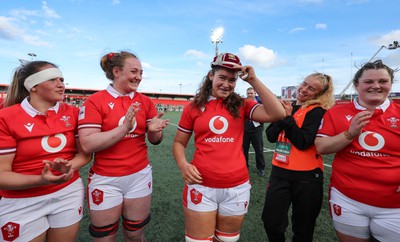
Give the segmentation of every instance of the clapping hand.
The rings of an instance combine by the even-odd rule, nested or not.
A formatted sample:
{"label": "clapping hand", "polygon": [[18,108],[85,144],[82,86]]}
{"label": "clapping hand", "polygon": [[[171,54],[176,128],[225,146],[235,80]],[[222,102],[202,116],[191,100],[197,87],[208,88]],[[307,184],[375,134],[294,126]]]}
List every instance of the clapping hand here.
{"label": "clapping hand", "polygon": [[373,113],[369,111],[362,111],[358,113],[352,118],[349,129],[348,128],[349,133],[354,137],[351,138],[353,138],[361,134],[363,128],[368,124]]}
{"label": "clapping hand", "polygon": [[128,131],[131,131],[133,128],[136,121],[136,115],[139,110],[139,106],[138,108],[135,104],[131,104],[126,113],[125,118],[125,122],[122,124],[125,125],[127,127]]}
{"label": "clapping hand", "polygon": [[[71,162],[60,158],[57,158],[53,161],[45,160],[42,162],[46,165],[45,166],[42,171],[41,175],[43,180],[47,183],[55,183],[57,184],[65,182],[71,179],[74,173]],[[58,171],[57,172],[61,173],[61,175],[56,175],[52,172],[54,171]]]}
{"label": "clapping hand", "polygon": [[164,120],[160,118],[164,115],[164,112],[159,112],[155,117],[151,119],[148,125],[148,130],[151,132],[156,132],[161,131],[169,124],[169,120],[168,119]]}

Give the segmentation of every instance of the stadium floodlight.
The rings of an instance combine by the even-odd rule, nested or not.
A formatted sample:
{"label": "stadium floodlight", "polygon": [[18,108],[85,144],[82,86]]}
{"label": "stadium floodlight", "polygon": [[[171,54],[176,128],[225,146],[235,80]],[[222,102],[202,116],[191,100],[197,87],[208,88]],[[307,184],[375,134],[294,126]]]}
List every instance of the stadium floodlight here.
{"label": "stadium floodlight", "polygon": [[218,53],[218,43],[222,43],[222,38],[224,29],[221,27],[217,28],[212,30],[211,38],[211,42],[216,44],[215,50],[215,54],[217,57]]}
{"label": "stadium floodlight", "polygon": [[[388,45],[388,47],[387,47],[384,45],[381,46],[378,50],[368,61],[369,62],[371,62],[376,56],[383,48],[390,50],[394,50],[395,49],[400,48],[398,41],[394,41],[393,43]],[[349,81],[349,82],[342,91],[339,95],[340,100],[344,95],[345,93],[352,83],[352,80]]]}
{"label": "stadium floodlight", "polygon": [[400,48],[398,41],[394,41],[393,44],[389,44],[388,49],[390,50],[398,48]]}
{"label": "stadium floodlight", "polygon": [[29,53],[26,55],[31,56],[31,60],[33,61],[33,57],[34,57],[38,56],[34,53]]}

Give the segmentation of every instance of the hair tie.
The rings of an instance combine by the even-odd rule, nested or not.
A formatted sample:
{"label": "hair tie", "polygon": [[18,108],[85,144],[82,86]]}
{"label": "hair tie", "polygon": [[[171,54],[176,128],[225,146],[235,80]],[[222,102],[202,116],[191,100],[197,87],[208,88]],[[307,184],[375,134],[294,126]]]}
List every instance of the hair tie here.
{"label": "hair tie", "polygon": [[112,52],[107,55],[107,60],[111,60],[114,56],[116,54]]}

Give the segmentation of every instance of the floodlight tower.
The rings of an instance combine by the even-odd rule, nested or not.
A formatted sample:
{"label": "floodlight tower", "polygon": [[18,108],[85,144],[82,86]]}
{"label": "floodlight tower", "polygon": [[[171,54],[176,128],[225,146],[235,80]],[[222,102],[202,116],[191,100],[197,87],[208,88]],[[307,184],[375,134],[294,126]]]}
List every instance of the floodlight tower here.
{"label": "floodlight tower", "polygon": [[218,54],[218,43],[222,43],[222,37],[224,29],[221,27],[217,28],[212,30],[211,38],[211,42],[216,44],[215,51],[215,56],[219,55]]}
{"label": "floodlight tower", "polygon": [[37,56],[35,53],[29,53],[26,55],[31,56],[31,61],[33,61],[33,58]]}
{"label": "floodlight tower", "polygon": [[[383,48],[390,50],[394,50],[395,49],[400,48],[398,41],[394,41],[393,43],[388,45],[388,47],[387,47],[384,45],[381,46],[378,50],[368,61],[369,62],[371,62],[376,56]],[[352,80],[349,81],[349,82],[342,91],[339,95],[340,100],[344,95],[345,93],[352,83]]]}

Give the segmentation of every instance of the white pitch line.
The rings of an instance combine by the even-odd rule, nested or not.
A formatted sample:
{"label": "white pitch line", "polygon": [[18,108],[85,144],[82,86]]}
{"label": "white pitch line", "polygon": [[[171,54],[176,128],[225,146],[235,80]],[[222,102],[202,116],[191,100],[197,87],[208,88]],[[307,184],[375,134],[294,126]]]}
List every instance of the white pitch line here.
{"label": "white pitch line", "polygon": [[[172,125],[173,126],[178,127],[178,125],[170,122],[169,124],[168,122],[168,125]],[[168,127],[168,126],[167,125],[167,127]]]}

